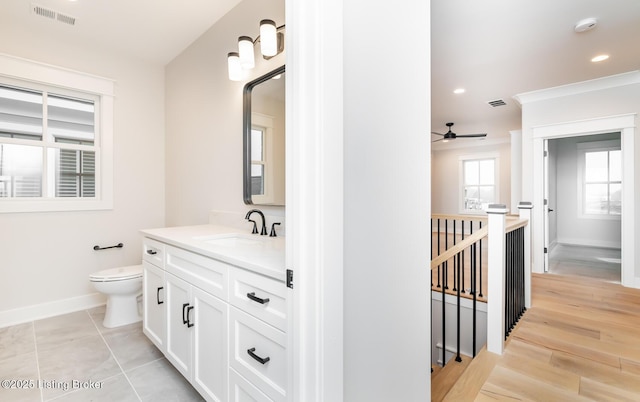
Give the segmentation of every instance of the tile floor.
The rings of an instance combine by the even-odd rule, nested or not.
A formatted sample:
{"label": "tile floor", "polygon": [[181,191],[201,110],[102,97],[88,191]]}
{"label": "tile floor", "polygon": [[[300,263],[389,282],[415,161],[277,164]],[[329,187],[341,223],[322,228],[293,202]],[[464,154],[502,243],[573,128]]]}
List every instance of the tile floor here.
{"label": "tile floor", "polygon": [[201,397],[172,365],[166,360],[162,354],[143,334],[141,323],[110,329],[103,327],[104,307],[72,313],[0,329],[0,380],[19,380],[25,389],[9,389],[4,381],[0,390],[0,401],[6,402],[79,401],[110,401],[117,402],[140,401],[202,401]]}

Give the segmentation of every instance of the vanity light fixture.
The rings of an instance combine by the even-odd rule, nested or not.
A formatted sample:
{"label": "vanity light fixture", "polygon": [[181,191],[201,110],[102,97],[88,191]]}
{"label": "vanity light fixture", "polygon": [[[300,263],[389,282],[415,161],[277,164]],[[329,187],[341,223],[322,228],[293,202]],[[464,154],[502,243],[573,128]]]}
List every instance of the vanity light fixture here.
{"label": "vanity light fixture", "polygon": [[238,51],[228,53],[228,71],[229,79],[233,81],[239,81],[243,79],[244,75],[244,71],[249,70],[255,67],[255,59],[254,46],[260,40],[260,51],[264,59],[268,60],[280,53],[284,50],[284,35],[280,31],[284,29],[286,25],[277,26],[273,20],[265,19],[260,21],[260,35],[254,40],[248,36],[240,36],[238,39]]}
{"label": "vanity light fixture", "polygon": [[237,81],[241,80],[243,75],[242,72],[242,68],[238,52],[228,52],[228,71],[229,79],[233,81]]}

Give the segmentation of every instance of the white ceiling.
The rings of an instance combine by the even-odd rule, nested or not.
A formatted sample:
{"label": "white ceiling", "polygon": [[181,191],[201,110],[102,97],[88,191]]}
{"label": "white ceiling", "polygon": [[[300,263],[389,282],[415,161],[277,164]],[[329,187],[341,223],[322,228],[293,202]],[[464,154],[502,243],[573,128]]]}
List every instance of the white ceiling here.
{"label": "white ceiling", "polygon": [[[102,47],[125,53],[152,62],[167,64],[207,30],[220,18],[241,1],[239,0],[52,0],[0,0],[0,23],[15,25],[14,32],[26,32],[34,36],[55,36],[58,40],[83,46]],[[75,26],[71,26],[31,13],[31,4],[34,4],[76,18]]]}
{"label": "white ceiling", "polygon": [[[432,118],[431,131],[446,133],[445,122],[455,122],[454,132],[461,134],[487,132],[487,140],[459,139],[455,143],[485,144],[508,137],[509,130],[520,129],[520,108],[512,97],[516,94],[640,69],[640,0],[431,0],[432,102]],[[27,32],[31,35],[53,35],[61,41],[114,49],[154,62],[165,64],[170,61],[241,0],[235,0],[0,0],[0,24],[15,25],[15,32]],[[35,15],[30,10],[30,4],[37,4],[77,18],[76,25],[72,27]],[[587,17],[598,18],[596,29],[579,34],[572,30],[576,22]],[[609,53],[609,60],[596,64],[589,62],[598,53]],[[486,102],[502,98],[508,105],[496,108],[489,107]],[[458,86],[467,89],[463,95],[452,94]],[[453,145],[440,143],[433,144],[435,149]],[[421,38],[415,38],[419,46]]]}
{"label": "white ceiling", "polygon": [[[517,94],[636,70],[640,68],[640,0],[431,0],[432,108],[431,131],[446,133],[445,122],[455,122],[454,131],[458,134],[488,133],[487,140],[469,139],[456,139],[466,143],[485,144],[502,137],[509,137],[509,130],[519,129],[521,125],[521,109],[512,97]],[[598,25],[591,31],[576,33],[573,28],[577,22],[588,17],[597,17]],[[609,53],[610,59],[600,63],[591,63],[590,58],[601,53]],[[495,108],[488,106],[487,101],[502,98],[508,105]],[[457,95],[452,91],[460,86],[466,89],[465,94]],[[442,149],[453,143],[440,143],[434,144],[434,149]]]}

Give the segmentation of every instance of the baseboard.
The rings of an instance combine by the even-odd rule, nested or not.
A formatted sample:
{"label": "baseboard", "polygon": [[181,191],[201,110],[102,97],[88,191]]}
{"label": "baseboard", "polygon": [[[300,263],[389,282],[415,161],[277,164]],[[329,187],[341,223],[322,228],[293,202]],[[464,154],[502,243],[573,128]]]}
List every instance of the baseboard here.
{"label": "baseboard", "polygon": [[617,249],[621,249],[621,242],[617,241],[598,241],[582,239],[563,238],[557,240],[557,244],[577,246],[582,246],[600,248]]}
{"label": "baseboard", "polygon": [[19,308],[0,312],[0,328],[46,318],[100,306],[106,304],[106,297],[100,293],[91,294],[34,305]]}

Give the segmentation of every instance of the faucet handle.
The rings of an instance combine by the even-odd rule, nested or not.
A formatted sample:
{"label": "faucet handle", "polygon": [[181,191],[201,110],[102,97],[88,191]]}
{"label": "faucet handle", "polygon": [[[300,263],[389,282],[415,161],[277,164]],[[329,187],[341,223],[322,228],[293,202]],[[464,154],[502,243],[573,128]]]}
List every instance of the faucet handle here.
{"label": "faucet handle", "polygon": [[269,236],[272,237],[277,237],[277,235],[275,229],[275,225],[281,225],[281,223],[280,222],[276,222],[272,224],[271,231]]}
{"label": "faucet handle", "polygon": [[257,226],[256,222],[254,220],[248,219],[249,222],[253,223],[253,227],[252,234],[256,234],[258,233]]}

